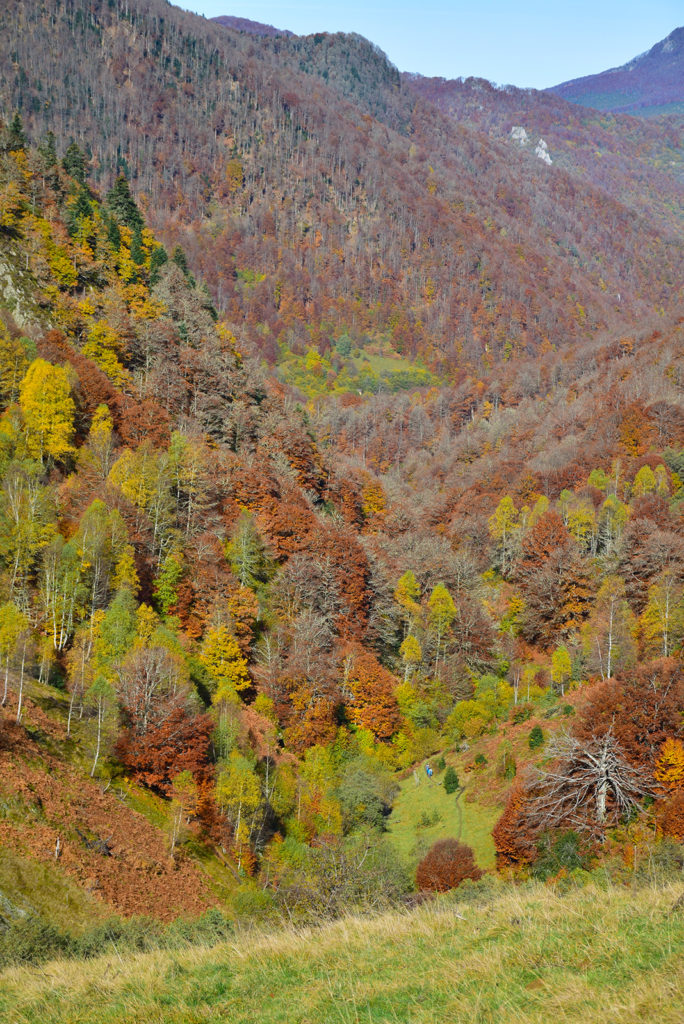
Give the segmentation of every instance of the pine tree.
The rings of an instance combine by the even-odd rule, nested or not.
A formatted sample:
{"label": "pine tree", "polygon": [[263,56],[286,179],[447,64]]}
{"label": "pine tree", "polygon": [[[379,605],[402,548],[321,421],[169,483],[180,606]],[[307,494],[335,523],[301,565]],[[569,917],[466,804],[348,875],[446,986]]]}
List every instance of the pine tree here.
{"label": "pine tree", "polygon": [[64,171],[82,185],[85,185],[86,180],[85,159],[82,152],[76,143],[72,141],[66,151],[62,161]]}
{"label": "pine tree", "polygon": [[106,200],[111,211],[117,219],[119,223],[131,229],[133,233],[141,231],[144,226],[144,220],[132,195],[127,178],[120,174],[112,189],[107,193]]}
{"label": "pine tree", "polygon": [[27,139],[24,131],[22,117],[16,110],[8,127],[8,150],[13,151],[25,150],[27,144]]}

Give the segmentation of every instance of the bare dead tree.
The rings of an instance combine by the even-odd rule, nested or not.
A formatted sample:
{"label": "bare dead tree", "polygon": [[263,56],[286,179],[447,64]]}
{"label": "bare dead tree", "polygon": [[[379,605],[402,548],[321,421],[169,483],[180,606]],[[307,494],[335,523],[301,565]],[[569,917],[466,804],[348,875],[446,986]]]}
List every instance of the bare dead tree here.
{"label": "bare dead tree", "polygon": [[551,767],[539,770],[533,805],[533,813],[541,828],[570,827],[600,836],[607,827],[632,813],[649,793],[648,777],[644,771],[631,765],[625,758],[621,747],[610,729],[605,735],[582,741],[566,734],[559,735],[549,746],[549,752],[555,759]]}

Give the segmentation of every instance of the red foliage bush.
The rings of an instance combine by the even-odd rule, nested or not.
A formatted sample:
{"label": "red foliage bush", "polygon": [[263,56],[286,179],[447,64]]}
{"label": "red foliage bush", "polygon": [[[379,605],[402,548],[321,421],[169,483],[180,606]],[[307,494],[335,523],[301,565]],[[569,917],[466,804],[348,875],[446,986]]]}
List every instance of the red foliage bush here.
{"label": "red foliage bush", "polygon": [[435,842],[416,868],[416,884],[421,891],[445,892],[456,887],[466,878],[477,880],[484,874],[475,864],[472,848],[453,839],[446,839]]}

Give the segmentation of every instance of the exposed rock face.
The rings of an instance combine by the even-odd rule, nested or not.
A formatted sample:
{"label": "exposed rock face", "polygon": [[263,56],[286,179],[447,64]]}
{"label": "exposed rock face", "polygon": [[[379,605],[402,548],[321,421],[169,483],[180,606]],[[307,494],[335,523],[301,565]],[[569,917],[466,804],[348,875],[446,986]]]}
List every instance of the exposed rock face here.
{"label": "exposed rock face", "polygon": [[[526,147],[533,144],[530,136],[526,129],[522,126],[513,126],[510,131],[511,139],[522,147]],[[541,160],[548,165],[552,165],[552,159],[549,153],[546,141],[540,137],[534,149],[534,154]]]}
{"label": "exposed rock face", "polygon": [[521,126],[512,126],[510,134],[512,139],[521,145],[525,145],[529,140],[528,134],[525,128]]}
{"label": "exposed rock face", "polygon": [[20,265],[18,252],[9,247],[0,252],[0,302],[8,311],[19,329],[31,334],[34,329],[45,329],[49,324],[45,311],[39,308],[34,298],[35,284],[31,274]]}
{"label": "exposed rock face", "polygon": [[535,148],[535,155],[544,162],[549,165],[552,165],[552,160],[548,150],[548,146],[544,139],[540,138]]}

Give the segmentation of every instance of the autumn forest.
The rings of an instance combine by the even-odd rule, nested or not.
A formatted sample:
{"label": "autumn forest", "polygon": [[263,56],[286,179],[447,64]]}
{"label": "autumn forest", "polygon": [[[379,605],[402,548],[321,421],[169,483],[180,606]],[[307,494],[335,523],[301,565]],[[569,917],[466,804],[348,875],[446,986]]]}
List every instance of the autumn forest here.
{"label": "autumn forest", "polygon": [[[3,17],[0,80],[0,965],[95,954],[111,932],[138,949],[158,948],[178,928],[211,942],[252,924],[316,924],[348,913],[411,906],[448,891],[541,879],[549,886],[582,885],[598,873],[632,886],[648,868],[682,874],[684,830],[684,121],[680,115],[641,118],[574,106],[554,94],[402,75],[360,35],[258,35],[207,21],[158,0],[18,0]],[[66,917],[50,908],[56,890],[73,909]]]}

